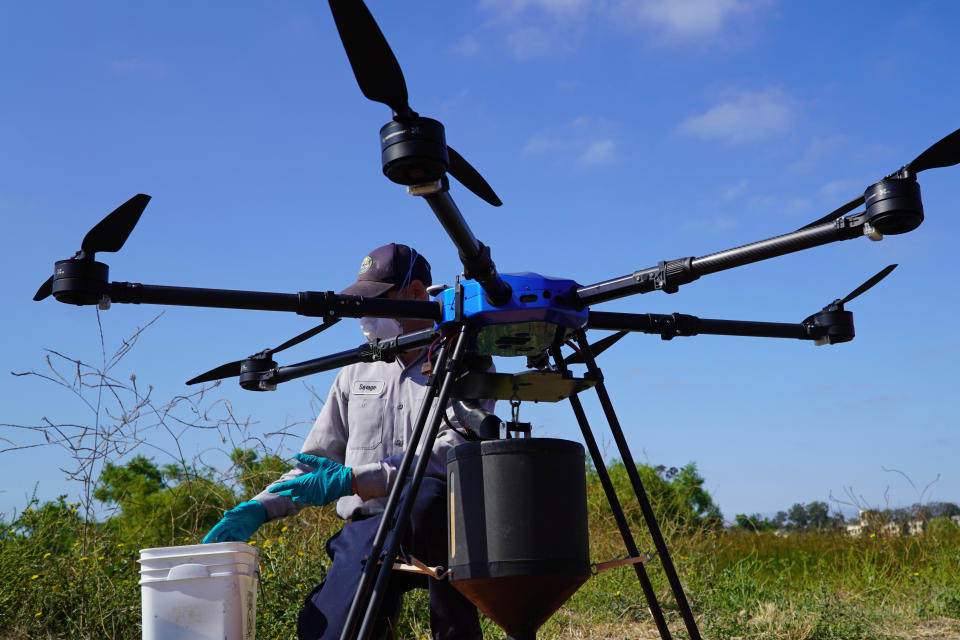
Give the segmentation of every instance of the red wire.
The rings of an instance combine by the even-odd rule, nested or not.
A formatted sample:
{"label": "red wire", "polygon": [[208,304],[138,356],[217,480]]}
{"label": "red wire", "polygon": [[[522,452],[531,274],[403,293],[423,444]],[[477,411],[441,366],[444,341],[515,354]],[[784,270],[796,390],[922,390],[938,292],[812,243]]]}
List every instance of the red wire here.
{"label": "red wire", "polygon": [[443,339],[442,335],[436,338],[431,344],[428,350],[428,362],[432,362],[433,354],[434,347]]}
{"label": "red wire", "polygon": [[564,343],[569,346],[577,353],[582,355],[582,354],[579,348],[571,341],[573,340],[568,340]]}

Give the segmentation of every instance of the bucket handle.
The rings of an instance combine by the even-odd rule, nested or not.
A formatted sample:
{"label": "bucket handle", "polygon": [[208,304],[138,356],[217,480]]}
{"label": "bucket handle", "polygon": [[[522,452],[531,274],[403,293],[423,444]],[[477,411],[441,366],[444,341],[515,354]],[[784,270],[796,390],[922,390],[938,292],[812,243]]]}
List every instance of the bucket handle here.
{"label": "bucket handle", "polygon": [[448,576],[449,572],[444,566],[438,566],[430,567],[418,559],[412,556],[406,558],[398,556],[393,566],[394,570],[427,575],[437,580],[443,580]]}
{"label": "bucket handle", "polygon": [[639,556],[632,556],[628,557],[620,556],[614,559],[605,562],[597,563],[592,563],[590,567],[592,575],[597,575],[601,572],[610,569],[621,566],[630,565],[640,563],[646,563],[653,559],[656,555],[656,551],[643,553]]}

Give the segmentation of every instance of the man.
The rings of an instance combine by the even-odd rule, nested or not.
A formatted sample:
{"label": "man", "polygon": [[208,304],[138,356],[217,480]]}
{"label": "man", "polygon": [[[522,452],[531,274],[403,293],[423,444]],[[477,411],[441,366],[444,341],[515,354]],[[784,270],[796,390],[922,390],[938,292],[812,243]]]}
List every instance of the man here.
{"label": "man", "polygon": [[[360,578],[364,557],[369,551],[405,448],[418,444],[409,441],[427,380],[422,368],[427,353],[421,350],[399,355],[396,361],[355,364],[341,369],[323,407],[301,449],[296,466],[254,498],[227,512],[202,542],[245,541],[266,521],[292,515],[308,505],[325,505],[337,499],[337,514],[349,522],[325,545],[332,562],[324,581],[306,599],[298,621],[298,635],[301,640],[338,639]],[[407,553],[433,565],[446,563],[446,526],[445,469],[448,450],[466,440],[443,423],[413,510],[410,525],[402,538],[401,547]],[[429,300],[426,288],[432,284],[429,264],[423,256],[407,246],[392,243],[376,249],[363,259],[356,282],[340,293],[345,294],[412,300]],[[434,640],[481,639],[476,609],[445,581],[429,580],[431,621]],[[372,637],[381,638],[390,635],[403,592],[423,583],[421,578],[394,572]],[[430,320],[363,318],[360,325],[367,339],[387,338],[433,326]]]}

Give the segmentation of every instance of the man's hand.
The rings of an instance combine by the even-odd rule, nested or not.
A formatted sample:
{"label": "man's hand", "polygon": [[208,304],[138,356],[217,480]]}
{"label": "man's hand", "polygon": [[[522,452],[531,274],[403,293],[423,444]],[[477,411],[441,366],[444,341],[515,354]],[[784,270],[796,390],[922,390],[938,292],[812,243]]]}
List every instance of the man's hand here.
{"label": "man's hand", "polygon": [[300,453],[295,456],[300,462],[315,469],[297,478],[284,481],[270,488],[269,492],[290,497],[294,502],[322,506],[328,504],[339,498],[353,493],[352,485],[353,481],[352,469],[332,460],[307,454]]}
{"label": "man's hand", "polygon": [[203,539],[203,543],[238,541],[247,541],[266,520],[266,511],[264,506],[256,500],[250,500],[240,504],[233,509],[225,512],[222,520],[217,523]]}

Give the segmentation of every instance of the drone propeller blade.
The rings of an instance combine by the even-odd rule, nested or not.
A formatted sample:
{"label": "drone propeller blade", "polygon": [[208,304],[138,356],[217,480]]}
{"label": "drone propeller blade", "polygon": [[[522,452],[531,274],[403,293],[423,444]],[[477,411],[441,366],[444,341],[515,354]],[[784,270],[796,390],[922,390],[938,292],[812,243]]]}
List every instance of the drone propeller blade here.
{"label": "drone propeller blade", "polygon": [[40,287],[33,298],[34,301],[38,301],[42,300],[51,295],[52,291],[53,276],[50,276]]}
{"label": "drone propeller blade", "polygon": [[121,248],[137,223],[151,197],[144,194],[137,194],[109,214],[88,232],[82,242],[81,248],[84,253],[89,254],[96,252],[116,252]]}
{"label": "drone propeller blade", "polygon": [[268,359],[275,353],[284,350],[316,335],[339,322],[340,318],[333,318],[287,341],[275,348],[266,350],[256,356],[222,365],[192,379],[185,384],[189,385],[216,380],[240,375],[242,371],[242,366],[245,361],[255,357]]}
{"label": "drone propeller blade", "polygon": [[916,173],[929,169],[952,166],[960,163],[960,128],[935,143],[906,166],[910,170]]}
{"label": "drone propeller blade", "polygon": [[865,198],[862,195],[821,218],[801,228],[801,230],[817,226],[836,219],[848,213],[865,202]]}
{"label": "drone propeller blade", "polygon": [[845,304],[862,294],[877,284],[894,270],[899,265],[895,264],[891,264],[886,267],[862,284],[841,300],[841,304]]}
{"label": "drone propeller blade", "polygon": [[282,351],[314,336],[331,327],[340,321],[339,317],[326,321],[322,324],[315,327],[285,342],[279,346],[266,352],[266,356]]}
{"label": "drone propeller blade", "polygon": [[190,380],[185,383],[189,386],[197,383],[206,382],[232,377],[239,376],[242,371],[242,366],[243,360],[240,360],[219,366]]}
{"label": "drone propeller blade", "polygon": [[[960,128],[935,143],[904,167],[915,174],[928,169],[952,166],[960,163]],[[865,198],[860,196],[827,215],[801,228],[804,229],[820,225],[838,218],[851,211],[865,202]]]}
{"label": "drone propeller blade", "polygon": [[[598,356],[604,351],[629,333],[626,331],[619,331],[592,344],[590,347],[594,357]],[[568,365],[573,364],[579,364],[585,362],[584,356],[579,352],[575,352],[565,359],[564,363]]]}
{"label": "drone propeller blade", "polygon": [[450,162],[448,171],[462,184],[479,197],[494,206],[501,206],[502,202],[490,186],[477,170],[472,166],[456,151],[448,145],[448,155]]}
{"label": "drone propeller blade", "polygon": [[328,0],[342,42],[360,89],[368,99],[388,105],[398,115],[402,117],[410,114],[406,84],[399,63],[373,17],[362,0]]}

